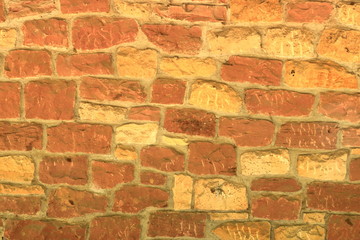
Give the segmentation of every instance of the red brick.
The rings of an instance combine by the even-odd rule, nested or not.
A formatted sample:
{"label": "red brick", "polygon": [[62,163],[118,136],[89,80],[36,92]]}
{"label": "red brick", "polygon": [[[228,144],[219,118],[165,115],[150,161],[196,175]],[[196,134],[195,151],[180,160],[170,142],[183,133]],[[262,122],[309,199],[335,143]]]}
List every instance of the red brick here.
{"label": "red brick", "polygon": [[108,48],[117,45],[121,43],[131,42],[135,41],[138,31],[138,27],[136,21],[132,19],[109,18],[107,17],[88,17],[84,18],[80,18],[74,21],[73,25],[72,34],[73,44],[76,49],[82,49],[87,50]]}
{"label": "red brick", "polygon": [[332,240],[358,240],[360,235],[360,217],[358,216],[344,215],[332,215],[329,219],[328,224],[327,239]]}
{"label": "red brick", "polygon": [[359,205],[360,197],[360,184],[330,183],[332,182],[313,182],[308,185],[307,192],[307,207],[313,209],[333,211],[354,212],[360,212],[360,203]]}
{"label": "red brick", "polygon": [[174,19],[192,21],[192,22],[199,21],[215,22],[218,21],[226,21],[227,10],[225,6],[218,6],[200,5],[188,4],[184,4],[180,6],[157,7],[156,11],[160,16]]}
{"label": "red brick", "polygon": [[290,192],[295,192],[301,190],[302,188],[301,184],[295,179],[291,178],[260,178],[253,181],[252,180],[251,189],[253,191],[271,191]]}
{"label": "red brick", "polygon": [[148,167],[152,167],[163,171],[183,171],[184,169],[184,163],[185,159],[184,155],[170,148],[154,146],[148,146],[150,147],[143,148],[140,155],[141,162],[142,166]]}
{"label": "red brick", "polygon": [[11,50],[5,59],[5,72],[6,76],[12,78],[35,77],[47,75],[51,75],[52,72],[50,67],[51,65],[51,57],[50,53],[44,50]]}
{"label": "red brick", "polygon": [[20,117],[20,88],[21,88],[19,83],[11,82],[3,82],[1,83],[0,84],[0,118],[16,118]]}
{"label": "red brick", "polygon": [[189,144],[189,154],[188,167],[189,171],[195,174],[211,174],[232,175],[236,175],[236,151],[234,146],[229,144],[218,144],[207,142],[194,142]]}
{"label": "red brick", "polygon": [[150,187],[134,186],[124,186],[119,190],[115,192],[115,197],[114,202],[113,211],[119,211],[127,213],[136,213],[148,207],[164,208],[168,206],[168,201],[169,195],[166,191],[159,189]]}
{"label": "red brick", "polygon": [[271,219],[272,220],[293,220],[298,219],[301,207],[301,201],[297,199],[291,199],[287,197],[266,196],[262,197],[259,197],[252,200],[252,214],[254,217]]}
{"label": "red brick", "polygon": [[4,0],[0,0],[0,22],[2,22],[6,20],[6,16],[4,4]]}
{"label": "red brick", "polygon": [[250,119],[232,118],[222,117],[221,119],[220,117],[219,135],[229,137],[233,139],[238,146],[266,146],[271,144],[275,129],[275,127],[272,122],[266,120],[256,119]]}
{"label": "red brick", "polygon": [[181,80],[162,79],[158,79],[154,81],[152,88],[152,102],[154,103],[169,104],[182,104],[184,100],[185,93],[186,87],[186,82]]}
{"label": "red brick", "polygon": [[90,240],[104,240],[108,239],[117,240],[133,240],[140,239],[141,229],[140,221],[137,216],[110,216],[108,217],[98,217],[93,219],[90,226]]}
{"label": "red brick", "polygon": [[40,197],[32,196],[21,197],[9,196],[0,196],[0,212],[3,213],[24,214],[30,215],[34,215],[38,212],[40,211],[41,205],[41,201]]}
{"label": "red brick", "polygon": [[91,192],[75,190],[70,188],[65,187],[61,187],[50,192],[47,216],[52,217],[65,218],[78,217],[87,214],[94,213],[105,212],[107,205],[107,199],[104,195],[96,194]]}
{"label": "red brick", "polygon": [[296,116],[309,115],[315,100],[315,96],[308,94],[295,92],[291,91],[281,90],[270,90],[254,89],[246,90],[245,97],[246,106],[248,111],[253,114],[279,115],[284,116]]}
{"label": "red brick", "polygon": [[116,163],[110,162],[94,161],[92,164],[92,171],[93,181],[95,185],[101,188],[112,188],[121,183],[131,182],[134,178],[134,166],[131,164]]}
{"label": "red brick", "polygon": [[333,7],[331,3],[327,2],[295,2],[293,3],[289,3],[287,6],[287,21],[292,22],[323,22],[329,19],[333,10]]}
{"label": "red brick", "polygon": [[334,92],[328,92],[324,93],[321,93],[320,98],[319,108],[319,112],[324,115],[336,119],[341,120],[345,120],[353,122],[359,122],[360,116],[360,105],[358,104],[360,101],[360,94],[346,94]]}
{"label": "red brick", "polygon": [[13,18],[19,18],[21,17],[37,15],[46,13],[50,13],[56,9],[55,1],[51,0],[8,0],[7,3],[8,13],[8,17]]}
{"label": "red brick", "polygon": [[6,220],[6,229],[4,234],[4,238],[17,240],[24,239],[24,235],[27,239],[31,239],[44,240],[48,239],[55,240],[61,240],[65,239],[74,240],[85,240],[86,229],[86,225],[72,225],[56,221],[27,220]]}
{"label": "red brick", "polygon": [[48,128],[48,139],[47,150],[53,152],[82,152],[102,154],[106,154],[110,152],[112,135],[112,128],[108,126],[86,124],[68,123],[64,123],[57,126]]}
{"label": "red brick", "polygon": [[70,55],[64,54],[60,54],[57,59],[57,71],[60,76],[71,76],[94,75],[112,75],[114,72],[112,64],[112,58],[110,54],[102,53],[90,53],[86,54],[76,54]]}
{"label": "red brick", "polygon": [[113,79],[104,79],[87,77],[82,79],[80,87],[80,96],[85,99],[93,100],[108,101],[119,101],[140,102],[144,102],[146,98],[146,94],[144,88],[140,82],[136,81],[126,80],[122,81]]}
{"label": "red brick", "polygon": [[74,115],[74,110],[76,90],[76,84],[72,81],[60,81],[48,80],[46,81],[36,81],[30,82],[26,85],[25,90],[25,108],[26,118],[52,119],[61,120],[68,120],[73,119]]}
{"label": "red brick", "polygon": [[153,185],[164,185],[166,182],[167,178],[165,175],[158,173],[151,172],[145,171],[147,172],[141,172],[140,179],[142,184]]}
{"label": "red brick", "polygon": [[91,12],[109,12],[110,7],[109,4],[109,0],[60,0],[60,4],[62,13],[72,13]]}
{"label": "red brick", "polygon": [[30,151],[33,149],[42,149],[42,126],[38,124],[32,123],[18,123],[0,122],[0,150],[11,150],[26,151]]}
{"label": "red brick", "polygon": [[277,135],[276,145],[285,147],[289,148],[302,148],[325,149],[332,149],[336,148],[336,144],[337,138],[338,127],[336,123],[318,122],[289,122],[282,125]]}
{"label": "red brick", "polygon": [[204,237],[205,233],[205,225],[207,217],[205,213],[177,212],[165,211],[151,213],[150,216],[149,221],[148,236],[153,237],[161,236],[168,237],[191,237],[200,238]]}
{"label": "red brick", "polygon": [[146,106],[138,106],[136,107],[132,107],[129,112],[128,115],[128,119],[135,120],[155,121],[160,121],[160,110],[158,107]]}
{"label": "red brick", "polygon": [[349,146],[360,147],[360,128],[346,128],[348,129],[343,129],[343,146]]}
{"label": "red brick", "polygon": [[231,56],[227,62],[222,66],[221,76],[225,81],[238,82],[247,82],[264,85],[273,85],[277,86],[280,85],[281,78],[282,74],[282,62],[277,60],[272,60],[252,58],[243,57],[235,56]]}
{"label": "red brick", "polygon": [[70,156],[66,157],[62,156],[48,156],[43,158],[39,165],[39,178],[41,182],[48,184],[59,184],[64,183],[72,185],[85,185],[88,179],[87,175],[88,165],[88,161],[87,157],[83,156]]}
{"label": "red brick", "polygon": [[177,109],[171,108],[173,109],[167,109],[166,112],[164,124],[164,128],[169,132],[182,133],[190,135],[197,135],[211,137],[215,136],[215,115],[202,110],[192,109],[188,108],[182,109]]}
{"label": "red brick", "polygon": [[196,26],[190,27],[181,26],[177,25],[143,25],[142,30],[145,34],[150,42],[167,52],[174,53],[181,53],[193,55],[198,53],[200,49],[202,44],[201,35],[201,28]]}
{"label": "red brick", "polygon": [[360,158],[356,158],[358,159],[352,159],[350,163],[349,170],[349,176],[351,181],[360,181]]}

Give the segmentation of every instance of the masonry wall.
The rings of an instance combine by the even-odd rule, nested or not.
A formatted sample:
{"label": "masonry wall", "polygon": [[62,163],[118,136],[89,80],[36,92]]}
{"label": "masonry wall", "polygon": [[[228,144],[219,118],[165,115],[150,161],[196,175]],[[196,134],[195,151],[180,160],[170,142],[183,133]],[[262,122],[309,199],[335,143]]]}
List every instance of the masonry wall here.
{"label": "masonry wall", "polygon": [[233,240],[355,240],[360,239],[360,18],[360,1],[232,0],[161,0],[155,1],[89,0],[0,0],[0,75],[0,235],[5,239],[76,240],[168,240],[172,239]]}

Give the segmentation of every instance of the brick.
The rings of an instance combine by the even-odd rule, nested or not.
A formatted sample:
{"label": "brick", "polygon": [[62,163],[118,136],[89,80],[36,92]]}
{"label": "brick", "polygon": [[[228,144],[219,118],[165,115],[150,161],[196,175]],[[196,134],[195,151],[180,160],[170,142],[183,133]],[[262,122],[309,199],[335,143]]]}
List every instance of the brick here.
{"label": "brick", "polygon": [[149,146],[142,149],[140,155],[141,165],[145,167],[150,167],[169,172],[174,171],[184,171],[184,165],[185,159],[184,154],[178,152],[171,148],[154,146]]}
{"label": "brick", "polygon": [[337,10],[336,18],[339,23],[347,25],[353,25],[360,26],[360,4],[358,3],[353,2],[351,3],[343,3],[339,5],[339,9],[338,7]]}
{"label": "brick", "polygon": [[33,215],[37,214],[40,210],[41,206],[41,198],[37,196],[0,196],[0,211],[1,213],[5,213],[22,214]]}
{"label": "brick", "polygon": [[128,185],[123,187],[119,190],[115,192],[113,211],[119,211],[127,213],[136,213],[148,207],[163,208],[168,207],[168,202],[169,194],[165,191],[157,188],[138,186],[133,185],[133,186]]}
{"label": "brick", "polygon": [[162,136],[161,138],[161,142],[166,145],[175,146],[187,146],[188,144],[188,140],[185,138],[172,137],[166,136]]}
{"label": "brick", "polygon": [[221,72],[221,76],[223,80],[233,82],[246,82],[263,85],[270,85],[279,86],[280,84],[282,73],[282,62],[277,60],[273,60],[252,58],[236,56],[230,56],[227,62],[222,65]]}
{"label": "brick", "polygon": [[94,185],[100,188],[112,188],[121,183],[125,183],[130,182],[134,179],[134,165],[130,164],[116,163],[112,162],[92,161],[92,173]]}
{"label": "brick", "polygon": [[245,152],[240,156],[241,174],[246,175],[264,175],[264,174],[268,175],[287,174],[290,169],[290,158],[288,150],[282,149],[277,150],[255,151]]}
{"label": "brick", "polygon": [[16,118],[20,117],[20,89],[21,87],[19,83],[11,82],[3,82],[1,83],[0,84],[0,118]]}
{"label": "brick", "polygon": [[129,111],[128,115],[128,119],[135,120],[154,121],[160,121],[160,108],[151,106],[135,106],[137,107],[132,107]]}
{"label": "brick", "polygon": [[26,84],[25,89],[25,112],[26,118],[48,119],[63,120],[69,120],[74,118],[74,111],[76,90],[76,86],[75,82],[71,81],[62,81],[47,80],[43,81],[33,81]]}
{"label": "brick", "polygon": [[340,120],[344,120],[352,122],[358,122],[360,117],[360,105],[356,104],[360,101],[360,94],[346,94],[334,92],[324,92],[326,93],[321,93],[320,97],[320,101],[318,109],[319,113],[332,118]]}
{"label": "brick", "polygon": [[191,209],[191,205],[193,188],[193,180],[190,176],[184,175],[174,175],[174,184],[172,190],[174,207],[173,205],[174,210],[180,210]]}
{"label": "brick", "polygon": [[4,237],[10,239],[24,239],[24,236],[29,239],[36,239],[43,240],[47,239],[60,240],[64,239],[79,240],[85,240],[86,229],[85,225],[75,224],[68,224],[57,221],[31,220],[14,220],[10,219],[6,221],[6,228],[5,232]]}
{"label": "brick", "polygon": [[91,12],[109,12],[110,8],[109,1],[107,0],[60,0],[60,5],[62,13],[72,13]]}
{"label": "brick", "polygon": [[127,144],[153,144],[156,142],[156,138],[158,131],[159,127],[157,124],[153,123],[138,124],[134,123],[128,123],[116,128],[115,134],[115,139],[116,143]]}
{"label": "brick", "polygon": [[62,218],[69,218],[82,216],[88,214],[105,212],[107,205],[107,198],[103,195],[90,192],[86,191],[75,190],[67,187],[61,187],[51,191],[49,198],[48,208],[47,212],[47,216],[51,217]]}
{"label": "brick", "polygon": [[238,146],[265,146],[271,144],[274,133],[274,126],[272,122],[266,120],[254,119],[246,119],[225,117],[221,117],[220,120],[219,131],[219,135],[227,137],[232,138]]}
{"label": "brick", "polygon": [[161,236],[168,237],[188,237],[201,238],[205,236],[205,223],[208,216],[204,213],[182,212],[165,211],[159,212],[150,213],[149,221],[148,236],[153,237]]}
{"label": "brick", "polygon": [[114,3],[113,1],[115,11],[119,13],[122,17],[134,18],[138,20],[146,21],[149,19],[156,19],[160,18],[155,15],[155,7],[159,5],[156,3],[150,3],[148,2],[153,2],[155,1],[150,1],[139,3],[135,2],[125,2],[122,0],[114,0]]}
{"label": "brick", "polygon": [[137,158],[137,153],[134,147],[125,146],[121,145],[117,145],[114,153],[115,157],[119,160],[135,161]]}
{"label": "brick", "polygon": [[111,55],[104,53],[84,53],[82,54],[62,54],[58,55],[56,62],[57,67],[57,71],[60,76],[72,76],[93,75],[112,75],[114,72],[112,64],[112,60]]}
{"label": "brick", "polygon": [[153,185],[163,185],[166,183],[167,179],[167,178],[165,175],[158,173],[146,171],[142,171],[140,175],[140,180],[142,184]]}
{"label": "brick", "polygon": [[328,224],[327,239],[338,240],[344,239],[351,240],[357,240],[360,235],[360,217],[358,216],[346,215],[332,215],[329,219]]}
{"label": "brick", "polygon": [[35,169],[34,163],[32,159],[28,157],[19,155],[17,156],[4,156],[0,157],[0,180],[3,181],[11,182],[26,183],[31,183],[34,177],[34,173]]}
{"label": "brick", "polygon": [[152,79],[156,76],[157,70],[158,60],[157,62],[158,55],[157,51],[150,49],[138,49],[131,47],[120,47],[117,52],[117,65],[118,73],[120,77],[127,77],[141,79]]}
{"label": "brick", "polygon": [[68,29],[67,22],[63,19],[51,18],[46,20],[40,19],[42,20],[36,20],[26,21],[23,26],[22,30],[24,35],[24,45],[31,46],[43,46],[64,47],[68,47],[68,35],[67,33]]}
{"label": "brick", "polygon": [[203,5],[185,4],[181,6],[176,6],[158,7],[155,11],[162,17],[175,19],[180,20],[185,20],[193,22],[200,21],[214,22],[221,21],[223,22],[226,21],[227,16],[227,11],[226,6],[215,6]]}
{"label": "brick", "polygon": [[285,63],[285,76],[284,80],[285,84],[292,87],[309,88],[328,88],[332,89],[345,88],[357,88],[357,80],[355,75],[350,73],[343,67],[333,62],[329,61],[289,61]]}
{"label": "brick", "polygon": [[349,170],[349,177],[351,181],[359,181],[360,179],[360,158],[355,158],[357,159],[352,159],[350,163]]}
{"label": "brick", "polygon": [[179,109],[171,108],[166,110],[165,116],[164,127],[167,131],[171,132],[180,133],[191,135],[197,135],[210,137],[215,135],[215,115],[204,111],[188,108]]}
{"label": "brick", "polygon": [[48,51],[42,50],[11,50],[5,59],[5,75],[10,78],[20,78],[40,76],[51,75],[51,55]]}
{"label": "brick", "polygon": [[172,77],[178,78],[201,77],[211,77],[216,74],[217,68],[215,59],[208,58],[202,59],[204,58],[195,58],[173,57],[165,57],[161,59],[160,66],[160,72],[165,75]]}
{"label": "brick", "polygon": [[103,154],[109,153],[111,147],[112,129],[110,126],[94,125],[87,124],[69,123],[64,123],[57,126],[48,128],[47,131],[48,135],[47,150],[51,152],[81,152]]}
{"label": "brick", "polygon": [[303,213],[303,221],[307,223],[314,224],[325,224],[325,221],[326,213]]}
{"label": "brick", "polygon": [[245,237],[250,239],[253,238],[259,240],[266,240],[270,239],[270,224],[267,222],[231,222],[229,223],[224,223],[212,230],[213,233],[222,240],[235,240],[238,238],[242,239],[241,238]]}
{"label": "brick", "polygon": [[238,92],[229,86],[225,84],[215,82],[205,81],[196,81],[191,87],[190,97],[188,102],[192,105],[201,108],[212,111],[217,111],[231,113],[235,113],[239,112],[242,104],[242,100]]}
{"label": "brick", "polygon": [[301,208],[301,201],[297,199],[292,199],[288,197],[284,197],[280,196],[281,197],[271,196],[263,196],[259,197],[252,198],[252,215],[257,218],[264,218],[274,220],[293,220],[298,219]]}
{"label": "brick", "polygon": [[88,166],[88,161],[87,157],[83,156],[66,156],[68,157],[60,156],[48,156],[43,158],[39,165],[39,178],[41,182],[48,184],[60,184],[64,183],[72,185],[85,185],[88,180],[87,174]]}
{"label": "brick", "polygon": [[54,1],[52,0],[34,0],[30,1],[16,0],[11,0],[7,1],[7,17],[12,18],[19,18],[28,16],[32,16],[42,14],[50,13],[56,10],[56,5]]}
{"label": "brick", "polygon": [[[98,217],[94,218],[91,222],[90,229],[90,235],[89,240],[107,239],[119,240],[128,239],[140,239],[141,230],[140,219],[136,216],[107,216],[105,217]],[[103,230],[106,229],[106,231]]]}
{"label": "brick", "polygon": [[277,177],[273,178],[259,178],[251,182],[251,190],[254,191],[260,191],[289,192],[296,192],[302,189],[301,185],[296,179],[292,178],[282,178]]}
{"label": "brick", "polygon": [[343,139],[342,144],[344,146],[349,146],[360,147],[360,128],[347,128],[342,130],[343,135]]}
{"label": "brick", "polygon": [[329,153],[317,154],[313,154],[299,155],[297,163],[297,171],[299,176],[304,177],[315,179],[322,180],[338,181],[345,180],[347,160],[348,156],[348,152],[340,150],[335,152]]}
{"label": "brick", "polygon": [[4,22],[6,19],[6,15],[5,11],[4,0],[1,0],[0,3],[0,22]]}
{"label": "brick", "polygon": [[3,195],[18,195],[16,196],[23,195],[45,195],[44,188],[39,185],[14,185],[16,186],[9,184],[0,184],[0,194]]}
{"label": "brick", "polygon": [[147,37],[149,41],[166,52],[173,53],[180,53],[192,55],[198,53],[201,47],[202,43],[201,37],[202,35],[200,27],[195,26],[191,27],[187,27],[178,25],[168,25],[164,24],[160,25],[152,25],[146,24],[142,26],[142,30]]}
{"label": "brick", "polygon": [[123,80],[109,79],[105,79],[86,77],[82,79],[80,86],[80,94],[81,98],[90,100],[105,101],[119,101],[140,102],[144,102],[146,98],[146,94],[143,86],[139,81]]}
{"label": "brick", "polygon": [[230,0],[231,12],[231,22],[259,22],[257,21],[265,22],[273,22],[282,20],[282,9],[281,2],[277,0],[267,0],[263,1],[255,0],[257,1],[237,0]]}
{"label": "brick", "polygon": [[186,82],[181,80],[167,79],[158,79],[153,82],[152,89],[152,98],[151,102],[153,103],[168,104],[182,104],[184,100],[185,93],[186,87]]}
{"label": "brick", "polygon": [[206,40],[207,38],[209,52],[212,54],[221,55],[227,55],[244,54],[249,53],[247,54],[261,53],[261,37],[258,32],[253,29],[244,27],[232,27],[230,28],[222,28],[210,29],[207,33]]}
{"label": "brick", "polygon": [[16,45],[17,37],[17,33],[16,29],[0,29],[0,37],[1,35],[0,44],[0,48],[5,49],[14,48]]}
{"label": "brick", "polygon": [[289,148],[331,149],[336,148],[336,144],[337,138],[338,127],[336,123],[318,122],[289,122],[282,125],[277,135],[276,141],[276,145]]}
{"label": "brick", "polygon": [[81,102],[78,107],[79,115],[80,119],[82,120],[94,122],[116,123],[126,118],[127,109],[123,107],[113,106],[109,105],[95,104],[91,103]]}
{"label": "brick", "polygon": [[243,210],[248,208],[248,204],[246,187],[234,182],[226,181],[222,179],[218,178],[213,178],[209,179],[200,179],[195,182],[194,189],[195,194],[194,209],[204,210],[233,211]]}
{"label": "brick", "polygon": [[320,240],[324,240],[325,238],[325,230],[322,226],[314,225],[299,225],[297,226],[281,226],[274,229],[275,237],[276,240],[292,240],[303,239]]}
{"label": "brick", "polygon": [[101,17],[92,16],[92,17],[79,18],[74,21],[72,30],[72,34],[73,44],[76,49],[88,50],[108,48],[122,43],[134,42],[138,32],[138,27],[136,21],[133,19]]}
{"label": "brick", "polygon": [[332,211],[355,212],[360,212],[360,205],[358,204],[360,199],[360,185],[358,184],[335,183],[327,182],[313,182],[308,185],[307,190],[307,207],[311,209],[324,210]]}
{"label": "brick", "polygon": [[264,35],[264,39],[263,48],[267,54],[272,56],[291,57],[314,57],[314,45],[315,37],[314,33],[307,29],[303,28],[277,27],[273,28],[269,28]]}
{"label": "brick", "polygon": [[193,142],[189,144],[189,149],[188,170],[193,173],[203,175],[203,174],[230,175],[236,175],[236,150],[234,146],[229,144],[219,144],[207,142]]}
{"label": "brick", "polygon": [[317,22],[321,23],[327,21],[331,16],[332,12],[334,8],[331,3],[327,2],[293,2],[295,3],[290,3],[285,6],[287,7],[286,11],[287,17],[286,15],[286,20],[290,22]]}
{"label": "brick", "polygon": [[[249,218],[248,213],[210,213],[210,219],[213,221],[219,221],[236,220],[240,220],[238,219],[245,220]],[[219,230],[218,232],[220,232]]]}
{"label": "brick", "polygon": [[42,149],[42,127],[40,124],[32,123],[18,123],[0,122],[0,150],[11,150],[26,151],[30,151],[34,149]]}
{"label": "brick", "polygon": [[360,31],[350,30],[345,30],[333,28],[323,30],[317,47],[316,52],[322,57],[330,58],[339,61],[354,63],[360,63]]}

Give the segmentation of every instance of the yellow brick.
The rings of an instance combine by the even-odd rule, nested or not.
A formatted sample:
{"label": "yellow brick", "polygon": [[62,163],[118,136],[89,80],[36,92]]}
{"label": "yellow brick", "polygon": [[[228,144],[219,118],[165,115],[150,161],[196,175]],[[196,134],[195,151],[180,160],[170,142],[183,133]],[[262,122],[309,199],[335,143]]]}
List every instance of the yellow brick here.
{"label": "yellow brick", "polygon": [[282,21],[282,8],[280,0],[251,0],[253,1],[245,0],[230,0],[231,12],[231,22],[244,22],[261,21],[265,22]]}
{"label": "yellow brick", "polygon": [[0,157],[0,180],[3,181],[15,182],[24,183],[30,183],[32,180],[34,176],[34,164],[31,158],[24,156],[6,156],[4,157]]}
{"label": "yellow brick", "polygon": [[118,145],[115,150],[115,157],[119,160],[126,160],[135,161],[137,158],[137,154],[134,148],[133,147],[129,147],[120,145]]}
{"label": "yellow brick", "polygon": [[112,123],[117,123],[125,118],[127,110],[126,108],[121,107],[104,105],[88,103],[80,103],[79,107],[79,111],[80,119],[82,120],[99,122]]}
{"label": "yellow brick", "polygon": [[315,225],[303,225],[301,226],[281,226],[277,228],[274,230],[275,234],[275,240],[309,240],[307,239],[316,240],[325,240],[325,230],[323,227]]}
{"label": "yellow brick", "polygon": [[353,148],[355,149],[351,149],[351,154],[354,155],[360,155],[360,148]]}
{"label": "yellow brick", "polygon": [[164,144],[174,146],[187,146],[188,144],[188,143],[187,139],[174,137],[164,136],[162,136],[161,141]]}
{"label": "yellow brick", "polygon": [[114,2],[114,6],[117,12],[123,17],[127,17],[139,19],[148,20],[153,17],[156,17],[153,10],[154,9],[154,5],[149,3],[135,3],[125,2],[122,0],[115,0]]}
{"label": "yellow brick", "polygon": [[304,213],[303,217],[303,221],[307,223],[314,224],[325,224],[325,213]]}
{"label": "yellow brick", "polygon": [[360,26],[360,3],[356,3],[358,4],[341,4],[339,8],[337,8],[337,19],[339,23],[347,25],[353,25]]}
{"label": "yellow brick", "polygon": [[193,181],[191,177],[184,175],[175,175],[174,178],[174,185],[172,189],[173,194],[174,210],[192,209],[191,208],[191,204],[193,185]]}
{"label": "yellow brick", "polygon": [[14,29],[0,29],[0,48],[12,48],[16,46],[17,35],[17,31]]}
{"label": "yellow brick", "polygon": [[116,128],[116,134],[115,139],[116,143],[125,144],[153,144],[157,141],[156,140],[158,129],[158,125],[154,123],[138,124],[133,123],[129,123]]}
{"label": "yellow brick", "polygon": [[34,186],[15,186],[7,184],[0,184],[0,194],[9,195],[30,195],[28,194],[37,195],[43,195],[44,193],[44,189],[40,186],[32,185]]}
{"label": "yellow brick", "polygon": [[248,213],[211,213],[210,216],[211,220],[216,221],[234,220],[241,220],[248,219]]}
{"label": "yellow brick", "polygon": [[263,222],[257,221],[255,222],[229,222],[222,224],[214,229],[213,232],[220,240],[270,240],[270,230],[271,226],[269,222]]}

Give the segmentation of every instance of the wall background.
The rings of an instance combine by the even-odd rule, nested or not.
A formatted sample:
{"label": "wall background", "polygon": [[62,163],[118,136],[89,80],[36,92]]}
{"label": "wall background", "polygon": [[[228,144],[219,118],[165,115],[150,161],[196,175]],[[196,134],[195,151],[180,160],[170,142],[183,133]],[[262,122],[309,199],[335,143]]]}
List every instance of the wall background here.
{"label": "wall background", "polygon": [[0,117],[0,235],[8,239],[133,239],[152,240],[169,239],[274,240],[360,240],[360,97],[359,93],[360,55],[360,1],[212,0],[185,1],[57,0],[0,0],[0,48],[1,52]]}

